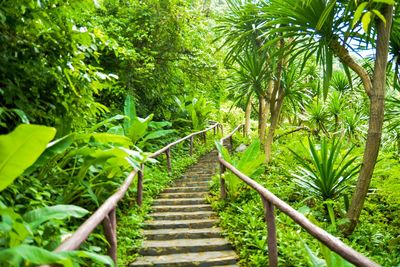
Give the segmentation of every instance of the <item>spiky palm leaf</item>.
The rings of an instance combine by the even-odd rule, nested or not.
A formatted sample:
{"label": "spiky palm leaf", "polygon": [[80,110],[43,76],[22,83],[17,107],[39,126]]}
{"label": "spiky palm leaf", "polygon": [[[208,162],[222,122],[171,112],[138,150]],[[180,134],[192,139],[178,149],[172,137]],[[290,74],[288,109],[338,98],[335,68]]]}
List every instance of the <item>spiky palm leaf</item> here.
{"label": "spiky palm leaf", "polygon": [[292,175],[296,178],[296,183],[313,194],[320,197],[324,200],[333,199],[338,196],[341,192],[347,188],[346,182],[358,173],[360,164],[354,164],[357,158],[350,155],[353,148],[348,149],[342,156],[341,151],[341,140],[335,140],[330,144],[328,144],[327,139],[324,138],[321,143],[317,145],[313,141],[309,139],[309,157],[307,158],[290,149],[301,166],[298,168],[298,172]]}
{"label": "spiky palm leaf", "polygon": [[326,96],[332,72],[333,57],[332,46],[339,43],[345,45],[350,32],[349,23],[345,22],[350,20],[349,14],[349,10],[354,9],[354,1],[349,1],[345,6],[341,1],[331,0],[270,0],[268,5],[264,8],[263,17],[266,21],[263,25],[264,35],[275,35],[278,33],[281,35],[265,44],[270,45],[278,41],[282,37],[290,41],[291,52],[293,57],[303,56],[303,61],[306,62],[312,55],[316,55],[319,63],[323,66],[324,74],[324,95]]}
{"label": "spiky palm leaf", "polygon": [[256,49],[260,48],[262,44],[261,39],[258,38],[261,33],[259,28],[263,22],[259,15],[261,8],[263,5],[262,1],[240,0],[227,0],[228,10],[225,15],[218,20],[218,26],[214,28],[219,35],[219,40],[222,40],[223,46],[228,47],[228,52],[225,60],[232,63],[234,56],[239,54],[244,50],[250,50],[256,48]]}

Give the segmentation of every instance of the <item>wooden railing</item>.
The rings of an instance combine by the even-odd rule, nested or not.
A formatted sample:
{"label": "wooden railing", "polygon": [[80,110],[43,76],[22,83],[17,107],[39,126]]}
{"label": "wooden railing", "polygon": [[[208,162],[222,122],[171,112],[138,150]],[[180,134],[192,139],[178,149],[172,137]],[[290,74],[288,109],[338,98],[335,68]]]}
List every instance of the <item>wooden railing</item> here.
{"label": "wooden railing", "polygon": [[[76,231],[58,247],[54,250],[59,252],[62,251],[74,250],[80,247],[80,246],[101,222],[103,224],[105,236],[110,246],[108,250],[108,253],[115,263],[117,262],[117,249],[116,218],[116,208],[118,203],[124,196],[136,175],[138,176],[137,191],[137,203],[140,207],[142,204],[143,190],[143,183],[144,169],[142,164],[141,170],[133,170],[124,181],[120,188],[101,205]],[[192,156],[194,147],[194,137],[200,135],[201,135],[205,143],[206,141],[206,132],[213,130],[215,135],[219,128],[223,132],[222,124],[216,123],[214,125],[204,130],[193,133],[174,142],[153,153],[150,157],[152,158],[156,158],[164,153],[166,154],[167,166],[170,175],[172,171],[171,166],[171,148],[176,145],[184,141],[189,139],[190,143],[189,152]]]}
{"label": "wooden railing", "polygon": [[[310,234],[321,242],[333,251],[340,255],[347,260],[357,266],[369,267],[374,266],[381,266],[345,244],[337,238],[333,236],[321,228],[317,226],[310,221],[302,214],[280,199],[268,190],[238,170],[228,162],[223,159],[221,153],[219,153],[218,158],[220,165],[220,172],[221,198],[225,198],[226,194],[225,181],[222,174],[228,169],[230,171],[257,192],[261,197],[264,208],[264,215],[267,227],[267,238],[268,248],[269,266],[274,267],[278,265],[278,256],[274,207],[278,208],[280,210],[295,221],[299,225]],[[232,144],[232,138],[234,133],[244,126],[240,125],[229,134],[221,139],[220,142],[223,145],[225,141],[229,140],[230,144]]]}

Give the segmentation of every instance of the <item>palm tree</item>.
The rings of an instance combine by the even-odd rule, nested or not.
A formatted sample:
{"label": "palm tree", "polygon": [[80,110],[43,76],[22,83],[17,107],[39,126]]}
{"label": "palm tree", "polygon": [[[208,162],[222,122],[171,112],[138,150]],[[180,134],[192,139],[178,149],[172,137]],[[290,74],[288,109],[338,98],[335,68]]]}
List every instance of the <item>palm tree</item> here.
{"label": "palm tree", "polygon": [[[244,79],[239,84],[240,93],[251,89],[257,95],[259,104],[259,128],[258,126],[260,141],[264,141],[267,120],[269,84],[265,80],[270,79],[268,66],[272,64],[265,64],[270,60],[269,53],[261,48],[265,44],[259,37],[261,33],[260,28],[262,22],[259,13],[263,5],[261,1],[256,2],[249,0],[227,0],[228,7],[228,11],[224,17],[220,19],[219,24],[215,29],[219,34],[224,46],[228,47],[228,52],[225,59],[226,63],[232,65],[239,78],[240,77]],[[242,94],[238,94],[250,99],[248,93]],[[237,69],[235,63],[239,66]]]}
{"label": "palm tree", "polygon": [[[264,53],[260,53],[250,47],[249,49],[235,56],[235,65],[232,66],[233,74],[231,77],[231,83],[228,89],[236,94],[237,100],[244,99],[246,100],[245,131],[247,135],[249,130],[251,106],[251,97],[255,94],[263,98],[265,88],[267,87],[266,82],[270,76],[270,71],[267,65],[266,54]],[[263,117],[265,108],[261,102],[259,110],[259,117]],[[265,119],[260,119],[260,124],[264,123]]]}
{"label": "palm tree", "polygon": [[[291,38],[290,48],[294,56],[303,55],[305,62],[311,55],[316,54],[318,61],[322,64],[324,72],[324,95],[327,95],[327,91],[332,72],[333,55],[337,57],[343,64],[346,70],[350,69],[355,72],[362,82],[364,89],[370,100],[369,125],[362,167],[358,177],[357,184],[348,213],[350,221],[347,233],[351,233],[357,224],[370,183],[378,154],[381,139],[383,122],[385,86],[389,41],[393,11],[393,5],[370,1],[366,7],[378,10],[384,19],[373,19],[373,23],[363,26],[367,33],[359,37],[360,26],[356,18],[355,28],[350,26],[352,15],[356,8],[354,1],[321,0],[270,0],[264,10],[263,16],[265,20],[264,26],[265,34],[275,36],[278,32],[282,35],[266,45],[273,45],[283,38]],[[369,34],[372,28],[375,35],[376,52],[375,67],[372,76],[356,60],[349,52],[352,47],[349,42],[349,38],[372,42],[372,38]]]}

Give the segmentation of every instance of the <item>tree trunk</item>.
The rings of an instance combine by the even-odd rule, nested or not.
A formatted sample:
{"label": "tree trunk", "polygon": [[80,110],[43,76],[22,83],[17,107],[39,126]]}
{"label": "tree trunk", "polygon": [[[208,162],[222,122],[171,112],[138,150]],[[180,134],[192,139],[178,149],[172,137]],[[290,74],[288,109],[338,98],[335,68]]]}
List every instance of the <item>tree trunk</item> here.
{"label": "tree trunk", "polygon": [[265,144],[266,163],[268,163],[271,159],[272,145],[274,137],[275,131],[277,127],[282,106],[284,98],[284,94],[283,90],[280,90],[280,95],[277,99],[275,104],[275,108],[272,114],[271,115],[271,122]]}
{"label": "tree trunk", "polygon": [[[265,144],[266,164],[271,160],[272,145],[276,128],[278,124],[281,110],[285,94],[284,90],[281,86],[281,82],[283,66],[285,64],[285,58],[281,57],[279,60],[276,72],[276,80],[274,81],[272,94],[271,97],[270,104],[271,122]],[[285,43],[282,38],[280,41],[280,49],[283,49]]]}
{"label": "tree trunk", "polygon": [[377,38],[376,55],[373,80],[372,89],[369,96],[370,100],[370,110],[369,125],[365,150],[362,165],[357,182],[356,188],[352,198],[348,213],[348,217],[351,222],[346,230],[346,234],[351,234],[354,230],[358,222],[368,190],[378,155],[381,141],[382,130],[384,115],[384,102],[385,94],[386,72],[390,34],[393,12],[393,6],[386,5],[383,9],[383,14],[387,22],[386,25],[379,19],[377,23]]}
{"label": "tree trunk", "polygon": [[259,95],[259,127],[258,125],[259,131],[259,138],[262,144],[263,143],[264,143],[265,134],[266,132],[267,114],[268,110],[267,109],[267,103],[264,95]]}
{"label": "tree trunk", "polygon": [[251,95],[250,95],[247,102],[245,113],[245,126],[244,130],[245,136],[247,136],[249,135],[250,127],[250,123],[252,107]]}

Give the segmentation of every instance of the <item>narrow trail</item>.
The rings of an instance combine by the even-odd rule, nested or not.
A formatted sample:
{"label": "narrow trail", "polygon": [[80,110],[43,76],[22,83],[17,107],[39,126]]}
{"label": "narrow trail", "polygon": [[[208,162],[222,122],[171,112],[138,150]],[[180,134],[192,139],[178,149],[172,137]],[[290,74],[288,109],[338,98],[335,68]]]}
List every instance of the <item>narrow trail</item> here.
{"label": "narrow trail", "polygon": [[218,219],[217,214],[213,212],[210,205],[206,202],[205,197],[208,192],[208,183],[213,175],[217,170],[217,153],[213,151],[200,158],[200,160],[189,168],[181,179],[175,181],[174,185],[166,189],[160,194],[158,199],[154,201],[151,215],[152,219],[146,222],[144,233],[146,239],[140,252],[141,256],[133,263],[129,266],[205,266],[239,266],[236,264],[238,257],[227,240],[221,236],[221,229],[215,226]]}

